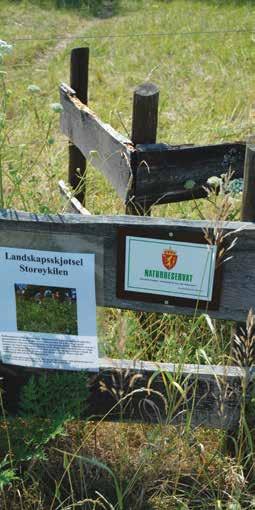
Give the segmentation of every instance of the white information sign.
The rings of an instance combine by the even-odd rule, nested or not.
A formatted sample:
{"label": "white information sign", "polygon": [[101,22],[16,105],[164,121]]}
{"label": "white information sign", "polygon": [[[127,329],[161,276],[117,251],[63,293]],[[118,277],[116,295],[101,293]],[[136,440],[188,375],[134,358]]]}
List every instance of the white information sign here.
{"label": "white information sign", "polygon": [[1,333],[0,342],[0,349],[2,361],[6,363],[24,366],[77,370],[83,369],[98,370],[98,351],[96,329],[95,272],[95,255],[91,254],[59,252],[0,247],[0,329]]}
{"label": "white information sign", "polygon": [[91,371],[98,371],[98,360],[97,343],[95,337],[66,335],[56,335],[44,333],[22,333],[18,332],[10,333],[2,333],[0,338],[3,363],[12,364],[23,366],[43,368],[50,368],[70,370],[76,370],[87,369]]}
{"label": "white information sign", "polygon": [[131,236],[126,236],[125,271],[125,291],[154,294],[177,297],[187,299],[210,301],[212,297],[215,268],[216,258],[216,246],[178,241],[172,241]]}

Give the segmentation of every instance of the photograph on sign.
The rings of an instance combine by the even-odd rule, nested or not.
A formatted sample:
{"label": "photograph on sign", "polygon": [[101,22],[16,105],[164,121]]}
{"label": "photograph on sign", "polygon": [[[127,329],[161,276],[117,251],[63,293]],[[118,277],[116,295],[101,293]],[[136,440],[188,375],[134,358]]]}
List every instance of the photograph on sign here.
{"label": "photograph on sign", "polygon": [[44,332],[53,333],[78,335],[77,306],[77,296],[76,289],[72,288],[46,286],[23,284],[15,284],[16,311],[17,321],[17,331],[23,331]]}
{"label": "photograph on sign", "polygon": [[96,330],[95,269],[95,254],[54,252],[27,249],[0,247],[0,277],[1,281],[0,302],[0,323],[1,339],[0,348],[2,362],[24,366],[47,368],[62,368],[75,370],[85,369],[98,370],[98,350]]}
{"label": "photograph on sign", "polygon": [[139,235],[137,231],[133,235],[131,230],[121,229],[119,240],[119,264],[117,290],[117,295],[123,298],[141,300],[147,300],[169,304],[177,304],[191,307],[197,301],[203,306],[210,306],[217,307],[215,296],[217,288],[215,282],[217,247],[207,243],[201,235],[194,236],[193,242],[189,238],[185,238],[185,233],[179,233],[170,239],[163,233],[161,239],[158,232],[155,238],[143,232]]}

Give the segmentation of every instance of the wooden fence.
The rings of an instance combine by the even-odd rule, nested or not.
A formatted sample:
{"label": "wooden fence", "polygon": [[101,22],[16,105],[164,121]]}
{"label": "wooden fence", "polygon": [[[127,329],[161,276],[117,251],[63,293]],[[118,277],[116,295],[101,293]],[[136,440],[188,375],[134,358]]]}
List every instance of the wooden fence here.
{"label": "wooden fence", "polygon": [[[91,375],[91,391],[89,415],[98,418],[106,414],[108,419],[116,419],[121,415],[123,419],[134,421],[177,423],[188,417],[193,426],[203,425],[228,429],[237,426],[244,387],[253,375],[253,371],[235,367],[228,367],[153,363],[142,361],[138,362],[123,360],[100,359],[100,375]],[[97,305],[145,311],[156,311],[194,315],[194,309],[174,306],[122,300],[116,297],[116,268],[118,252],[118,231],[131,225],[136,226],[138,235],[141,229],[153,235],[163,231],[169,232],[182,231],[192,234],[213,224],[199,221],[189,222],[172,221],[168,219],[121,216],[107,217],[71,214],[52,216],[46,216],[14,211],[1,211],[0,216],[0,242],[2,246],[65,252],[96,253],[96,287]],[[208,311],[209,315],[224,319],[244,319],[250,307],[255,307],[255,281],[253,255],[255,248],[255,228],[254,224],[238,223],[221,224],[221,227],[226,234],[231,232],[239,239],[233,250],[233,257],[225,266],[222,283],[222,299],[218,311]],[[20,389],[32,374],[40,374],[43,370],[10,366],[2,364],[0,368],[0,374],[3,378],[7,409],[13,412],[18,410]],[[186,390],[183,394],[178,392],[173,381],[177,381]],[[237,226],[240,230],[236,234]],[[245,266],[243,263],[245,253]]]}
{"label": "wooden fence", "polygon": [[[75,189],[79,183],[79,174],[85,176],[87,157],[106,176],[125,203],[126,211],[141,215],[149,212],[153,204],[183,200],[204,196],[208,177],[221,174],[231,168],[235,177],[243,177],[245,165],[245,186],[243,206],[243,216],[246,222],[220,222],[195,221],[129,216],[92,216],[79,201],[85,202],[85,182],[77,197],[61,182],[60,187],[73,209],[81,214],[70,214],[53,216],[7,211],[0,211],[0,242],[2,246],[69,252],[95,253],[96,265],[96,298],[98,306],[111,307],[141,311],[188,315],[199,314],[203,311],[193,307],[126,299],[117,296],[117,271],[119,252],[118,237],[120,230],[131,227],[151,238],[164,238],[170,234],[172,239],[182,234],[191,238],[206,231],[213,236],[220,233],[220,237],[237,241],[231,251],[232,258],[225,264],[222,272],[220,302],[217,310],[205,310],[212,317],[227,320],[244,321],[250,309],[255,309],[255,225],[246,221],[255,219],[254,193],[246,183],[254,181],[253,148],[243,143],[223,144],[211,146],[180,146],[174,147],[156,143],[158,89],[150,85],[139,87],[134,94],[132,140],[122,136],[109,126],[103,123],[87,106],[88,72],[88,48],[72,51],[71,64],[71,88],[65,84],[60,87],[61,102],[64,110],[61,116],[61,129],[70,139],[69,182]],[[202,426],[235,430],[238,425],[242,403],[249,398],[249,390],[254,374],[253,368],[232,366],[186,365],[123,360],[101,359],[99,374],[90,375],[90,395],[88,415],[98,420],[105,415],[108,419],[178,424],[188,419],[192,426]],[[6,408],[13,413],[19,410],[20,389],[28,381],[32,374],[41,374],[42,370],[18,367],[1,364],[0,369],[4,391]],[[185,189],[186,180],[194,180],[195,184],[193,190]]]}

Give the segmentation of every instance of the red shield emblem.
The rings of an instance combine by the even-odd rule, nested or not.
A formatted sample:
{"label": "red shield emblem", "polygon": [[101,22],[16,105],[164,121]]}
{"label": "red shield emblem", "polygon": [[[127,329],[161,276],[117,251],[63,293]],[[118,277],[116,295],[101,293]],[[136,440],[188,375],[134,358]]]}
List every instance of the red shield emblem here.
{"label": "red shield emblem", "polygon": [[166,249],[162,254],[162,261],[165,268],[169,270],[173,268],[176,264],[178,256],[177,255],[175,251],[171,249]]}

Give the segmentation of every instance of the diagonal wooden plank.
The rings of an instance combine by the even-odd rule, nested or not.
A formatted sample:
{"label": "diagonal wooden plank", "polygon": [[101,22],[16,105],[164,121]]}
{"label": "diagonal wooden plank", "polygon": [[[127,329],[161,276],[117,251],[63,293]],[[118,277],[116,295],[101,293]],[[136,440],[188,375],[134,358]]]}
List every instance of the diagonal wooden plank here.
{"label": "diagonal wooden plank", "polygon": [[132,182],[132,178],[131,161],[134,150],[132,142],[115,131],[112,127],[98,119],[94,112],[76,98],[73,91],[68,86],[63,84],[60,88],[60,100],[64,110],[61,116],[61,130],[75,146],[79,148],[83,155],[97,168],[104,174],[123,200],[127,200]]}

